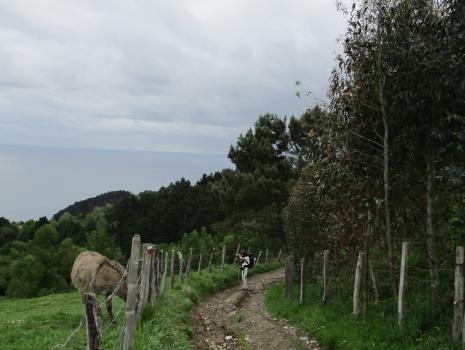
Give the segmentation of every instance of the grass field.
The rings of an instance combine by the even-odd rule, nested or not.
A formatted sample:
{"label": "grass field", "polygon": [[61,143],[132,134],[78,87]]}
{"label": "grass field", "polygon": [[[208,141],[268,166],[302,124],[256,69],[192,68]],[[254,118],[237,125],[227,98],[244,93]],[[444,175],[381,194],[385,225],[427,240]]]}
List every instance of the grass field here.
{"label": "grass field", "polygon": [[[84,312],[80,294],[75,292],[28,299],[0,299],[0,350],[39,350],[60,349],[74,330],[79,326]],[[190,313],[196,302],[203,297],[216,291],[234,285],[237,281],[237,268],[226,265],[224,272],[218,268],[214,268],[211,274],[204,269],[199,277],[193,272],[188,283],[181,288],[178,284],[172,291],[168,287],[155,306],[147,310],[138,326],[136,341],[136,349],[167,349],[172,350],[191,349]],[[110,323],[106,310],[103,310],[103,345],[105,350],[113,350],[120,349],[122,338],[121,332],[124,320],[124,303],[116,296],[113,301],[113,309],[115,314],[120,311],[115,327]],[[78,349],[82,350],[85,346],[85,326],[83,321],[83,325],[71,339],[64,349]],[[253,269],[253,273],[265,272],[278,267],[278,264],[268,266],[260,265]]]}
{"label": "grass field", "polygon": [[[67,339],[71,332],[79,326],[84,311],[80,293],[75,292],[71,293],[56,294],[43,297],[28,299],[0,299],[0,342],[2,350],[55,349],[60,349]],[[103,340],[106,349],[112,349],[121,329],[124,313],[120,312],[117,326],[109,325],[107,313],[104,311],[103,325],[105,329]],[[64,349],[83,349],[85,342],[85,328],[83,325]],[[115,313],[122,308],[123,302],[115,297],[113,307]]]}
{"label": "grass field", "polygon": [[[422,295],[410,295],[407,301],[407,307],[408,313],[404,330],[400,331],[397,325],[397,310],[395,302],[391,299],[382,300],[376,305],[371,303],[368,318],[356,321],[352,313],[352,300],[350,296],[343,298],[334,295],[326,306],[321,305],[321,286],[313,284],[307,286],[304,305],[300,305],[298,300],[288,301],[284,296],[284,284],[276,284],[269,289],[266,296],[266,304],[269,310],[274,316],[286,319],[315,338],[328,349],[348,349],[352,350],[373,349],[386,349],[399,350],[403,349],[442,350],[461,349],[461,347],[452,345],[450,333],[450,313],[446,313],[426,332],[422,333],[418,331],[420,323],[427,309],[428,290]],[[295,288],[294,295],[298,295],[299,289]]]}

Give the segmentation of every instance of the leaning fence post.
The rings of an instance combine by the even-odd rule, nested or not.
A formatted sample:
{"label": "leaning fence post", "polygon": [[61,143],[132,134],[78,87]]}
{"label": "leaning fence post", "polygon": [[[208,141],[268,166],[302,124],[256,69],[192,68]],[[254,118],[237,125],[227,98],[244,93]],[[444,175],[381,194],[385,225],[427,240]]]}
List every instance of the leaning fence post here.
{"label": "leaning fence post", "polygon": [[226,245],[223,245],[222,253],[221,266],[221,270],[224,270],[225,257],[226,253]]}
{"label": "leaning fence post", "polygon": [[148,247],[152,245],[149,244],[143,244],[142,253],[143,251],[143,259],[141,271],[140,293],[139,298],[139,304],[137,310],[137,316],[140,317],[147,303],[148,299],[149,290],[150,284],[149,285],[150,279],[150,275],[151,255],[149,254]]}
{"label": "leaning fence post", "polygon": [[155,252],[154,259],[152,259],[153,263],[153,273],[152,277],[153,277],[152,289],[152,293],[150,302],[153,303],[159,293],[160,272],[160,266],[161,262],[160,259],[160,255],[161,253],[159,249],[156,249]]}
{"label": "leaning fence post", "polygon": [[305,290],[305,274],[304,270],[305,258],[303,257],[301,258],[301,262],[300,287],[300,303],[302,304],[303,302]]}
{"label": "leaning fence post", "polygon": [[240,250],[240,243],[238,243],[236,251],[234,258],[233,265],[235,265],[237,260],[238,255]]}
{"label": "leaning fence post", "polygon": [[401,268],[400,273],[399,289],[398,300],[398,323],[399,327],[402,327],[405,316],[405,296],[407,283],[408,261],[408,254],[409,242],[403,242],[402,245]]}
{"label": "leaning fence post", "polygon": [[294,268],[293,264],[293,260],[292,256],[288,256],[285,260],[285,272],[286,292],[286,296],[288,300],[292,299],[293,269]]}
{"label": "leaning fence post", "polygon": [[172,250],[171,254],[171,258],[170,275],[170,280],[171,278],[170,285],[171,289],[175,288],[174,287],[175,276],[174,275],[174,266],[175,262],[174,258],[175,252],[176,251]]}
{"label": "leaning fence post", "polygon": [[168,260],[169,254],[168,250],[164,252],[163,262],[164,260],[164,269],[162,278],[161,283],[160,290],[160,294],[162,294],[164,290],[166,282],[166,279],[168,271]]}
{"label": "leaning fence post", "polygon": [[87,346],[87,350],[101,350],[101,335],[99,327],[98,314],[98,304],[95,295],[86,293],[84,295],[84,300],[86,319],[86,324]]}
{"label": "leaning fence post", "polygon": [[127,281],[128,281],[128,288],[126,309],[126,313],[125,334],[123,348],[125,350],[132,350],[134,347],[134,339],[136,327],[136,310],[138,275],[140,248],[140,235],[134,235],[132,242],[131,254],[129,264],[129,269]]}
{"label": "leaning fence post", "polygon": [[375,304],[377,304],[379,300],[379,294],[377,286],[376,279],[373,267],[373,263],[372,260],[370,260],[368,261],[369,265],[369,270],[372,283],[373,290],[375,299]]}
{"label": "leaning fence post", "polygon": [[359,320],[361,310],[360,309],[360,284],[361,280],[363,263],[364,257],[364,253],[360,250],[358,257],[356,268],[355,277],[354,287],[353,298],[353,312],[355,316],[355,319]]}
{"label": "leaning fence post", "polygon": [[268,262],[269,254],[269,250],[267,247],[266,251],[265,260],[265,264],[268,264],[269,260]]}
{"label": "leaning fence post", "polygon": [[182,272],[183,270],[183,257],[181,252],[179,251],[178,250],[179,266],[179,281],[180,285],[182,285],[183,277],[182,278],[183,274]]}
{"label": "leaning fence post", "polygon": [[455,279],[455,289],[454,308],[454,312],[452,330],[452,336],[454,342],[459,342],[462,334],[463,323],[464,289],[464,278],[463,274],[464,266],[464,247],[456,247],[456,256]]}
{"label": "leaning fence post", "polygon": [[214,249],[212,249],[209,261],[208,268],[208,272],[211,273],[212,271],[212,260],[213,262]]}
{"label": "leaning fence post", "polygon": [[189,256],[187,262],[186,271],[186,275],[187,279],[189,277],[192,261],[193,252],[193,248],[190,248],[190,251]]}
{"label": "leaning fence post", "polygon": [[329,250],[324,250],[323,259],[323,285],[324,289],[323,290],[323,294],[322,303],[325,304],[327,303],[329,296],[329,292],[328,273],[328,262]]}
{"label": "leaning fence post", "polygon": [[280,249],[278,254],[277,261],[280,262],[281,261],[282,249]]}
{"label": "leaning fence post", "polygon": [[198,274],[199,276],[201,272],[202,256],[202,252],[200,252],[198,266]]}
{"label": "leaning fence post", "polygon": [[262,252],[260,249],[257,259],[256,260],[256,261],[255,265],[259,265],[257,264],[259,263]]}

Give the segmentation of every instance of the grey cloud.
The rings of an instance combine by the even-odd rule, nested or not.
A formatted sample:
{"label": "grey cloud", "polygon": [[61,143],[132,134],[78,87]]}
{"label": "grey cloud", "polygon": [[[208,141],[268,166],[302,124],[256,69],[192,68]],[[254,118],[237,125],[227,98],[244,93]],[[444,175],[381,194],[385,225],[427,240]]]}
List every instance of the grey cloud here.
{"label": "grey cloud", "polygon": [[252,1],[239,0],[159,1],[46,1],[39,3],[19,0],[0,4],[0,125],[0,143],[20,143],[62,146],[190,151],[209,153],[224,153],[240,132],[250,127],[259,114],[271,112],[283,115],[300,114],[315,100],[296,99],[293,82],[299,79],[305,81],[315,97],[324,98],[337,44],[335,40],[344,30],[344,21],[330,0]]}

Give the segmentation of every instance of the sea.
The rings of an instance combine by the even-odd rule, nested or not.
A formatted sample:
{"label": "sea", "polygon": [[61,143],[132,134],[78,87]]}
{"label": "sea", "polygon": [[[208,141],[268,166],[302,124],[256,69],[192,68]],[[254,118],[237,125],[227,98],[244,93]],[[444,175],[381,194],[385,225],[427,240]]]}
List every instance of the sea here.
{"label": "sea", "polygon": [[183,177],[194,183],[204,174],[234,167],[226,155],[143,151],[104,150],[15,145],[0,145],[0,217],[4,217],[12,221],[24,221],[45,216],[50,218],[58,211],[75,202],[113,190],[126,190],[135,194],[147,190],[156,190]]}

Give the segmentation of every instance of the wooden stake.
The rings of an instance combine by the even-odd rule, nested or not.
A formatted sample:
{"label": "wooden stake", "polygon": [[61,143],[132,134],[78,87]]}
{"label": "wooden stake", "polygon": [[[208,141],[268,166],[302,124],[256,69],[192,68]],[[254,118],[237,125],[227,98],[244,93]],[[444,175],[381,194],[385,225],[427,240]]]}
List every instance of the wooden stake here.
{"label": "wooden stake", "polygon": [[225,257],[226,253],[226,245],[223,245],[222,254],[221,266],[221,270],[224,270]]}
{"label": "wooden stake", "polygon": [[258,265],[258,263],[259,263],[262,252],[260,249],[259,254],[258,256],[255,264]]}
{"label": "wooden stake", "polygon": [[160,290],[160,294],[163,293],[166,284],[166,280],[168,272],[169,253],[168,251],[165,251],[163,260],[164,262],[164,269],[161,283]]}
{"label": "wooden stake", "polygon": [[139,300],[139,304],[137,310],[137,315],[140,319],[140,317],[147,304],[149,295],[150,281],[150,275],[151,255],[148,255],[147,248],[152,245],[148,244],[143,244],[142,253],[143,251],[143,259],[141,271],[141,280]]}
{"label": "wooden stake", "polygon": [[183,257],[181,252],[179,251],[178,250],[179,267],[179,281],[180,285],[182,285],[183,279]]}
{"label": "wooden stake", "polygon": [[193,252],[193,248],[190,248],[190,251],[189,256],[187,261],[186,272],[186,277],[188,278],[189,276],[192,263]]}
{"label": "wooden stake", "polygon": [[84,293],[84,300],[86,319],[87,348],[87,350],[101,350],[101,335],[99,327],[98,314],[98,305],[97,300],[94,294]]}
{"label": "wooden stake", "polygon": [[285,272],[286,292],[286,296],[288,300],[292,300],[293,284],[293,261],[292,256],[288,256],[285,260]]}
{"label": "wooden stake", "polygon": [[301,258],[301,262],[300,287],[300,303],[303,304],[305,290],[305,274],[304,270],[305,258],[303,257]]}
{"label": "wooden stake", "polygon": [[402,245],[401,268],[400,271],[399,290],[398,299],[398,324],[400,328],[402,328],[405,316],[405,298],[407,283],[408,261],[408,254],[409,242],[403,242]]}
{"label": "wooden stake", "polygon": [[375,300],[375,304],[377,304],[379,300],[379,293],[377,287],[376,279],[373,267],[373,263],[370,259],[369,262],[369,270],[372,284]]}
{"label": "wooden stake", "polygon": [[202,256],[202,252],[201,251],[199,256],[198,271],[198,275],[200,275],[201,271]]}
{"label": "wooden stake", "polygon": [[322,302],[325,305],[327,302],[329,297],[329,293],[328,274],[328,266],[329,250],[324,250],[323,259],[323,286],[324,286]]}
{"label": "wooden stake", "polygon": [[212,249],[209,261],[208,268],[208,272],[211,273],[212,271],[212,260],[213,262],[214,249]]}
{"label": "wooden stake", "polygon": [[265,262],[265,264],[268,264],[269,260],[268,261],[269,255],[269,250],[267,247],[266,251]]}
{"label": "wooden stake", "polygon": [[240,243],[238,243],[235,256],[234,257],[233,265],[235,265],[237,261],[238,255],[240,251],[240,245],[241,247]]}
{"label": "wooden stake", "polygon": [[131,254],[129,264],[128,279],[127,277],[128,287],[126,311],[125,336],[123,346],[123,350],[130,350],[134,349],[134,338],[136,327],[136,309],[138,277],[139,260],[140,250],[140,235],[134,235],[132,242]]}
{"label": "wooden stake", "polygon": [[280,262],[281,261],[282,249],[280,249],[278,254],[277,261]]}
{"label": "wooden stake", "polygon": [[452,332],[452,337],[454,342],[458,342],[460,341],[463,329],[464,303],[464,278],[463,274],[464,270],[464,247],[456,247],[456,256],[455,279],[455,284],[454,313],[453,317]]}
{"label": "wooden stake", "polygon": [[355,275],[354,289],[353,296],[353,312],[355,316],[355,319],[359,320],[361,310],[360,305],[360,285],[362,274],[363,263],[364,257],[364,253],[360,250],[358,257]]}
{"label": "wooden stake", "polygon": [[175,260],[174,255],[175,257],[175,252],[176,251],[172,250],[171,255],[171,260],[170,275],[170,280],[171,278],[170,286],[172,290],[174,287],[175,278],[174,273]]}

